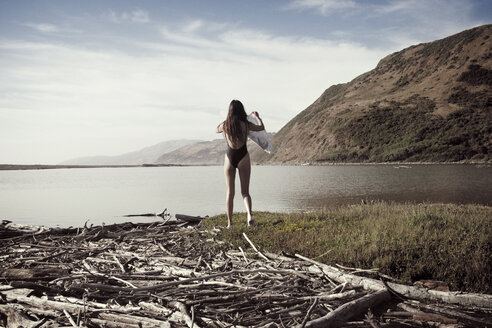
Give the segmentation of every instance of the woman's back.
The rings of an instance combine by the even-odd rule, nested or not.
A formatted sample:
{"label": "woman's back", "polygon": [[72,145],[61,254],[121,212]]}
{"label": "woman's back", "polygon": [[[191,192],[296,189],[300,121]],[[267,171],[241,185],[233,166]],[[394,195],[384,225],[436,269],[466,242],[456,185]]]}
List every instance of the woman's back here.
{"label": "woman's back", "polygon": [[242,147],[246,144],[247,140],[248,130],[248,123],[246,122],[240,121],[238,125],[240,127],[239,128],[236,132],[237,135],[232,136],[230,135],[226,132],[225,134],[227,142],[229,147],[233,149],[238,149]]}

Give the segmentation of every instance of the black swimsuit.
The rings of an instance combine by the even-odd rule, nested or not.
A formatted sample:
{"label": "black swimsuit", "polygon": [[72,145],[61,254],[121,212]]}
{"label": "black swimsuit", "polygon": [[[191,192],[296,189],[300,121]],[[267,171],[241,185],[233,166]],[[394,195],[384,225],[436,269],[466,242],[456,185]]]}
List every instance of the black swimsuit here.
{"label": "black swimsuit", "polygon": [[234,168],[238,168],[237,167],[239,163],[248,153],[246,142],[243,146],[237,149],[234,149],[229,146],[229,144],[227,144],[227,151],[226,153],[229,159],[229,160]]}

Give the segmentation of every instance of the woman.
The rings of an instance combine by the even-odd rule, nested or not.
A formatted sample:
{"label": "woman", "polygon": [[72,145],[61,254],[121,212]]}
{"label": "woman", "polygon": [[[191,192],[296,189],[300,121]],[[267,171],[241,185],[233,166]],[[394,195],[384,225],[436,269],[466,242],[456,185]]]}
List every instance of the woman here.
{"label": "woman", "polygon": [[236,170],[238,168],[241,186],[241,192],[247,211],[247,220],[248,226],[253,223],[253,219],[251,211],[252,204],[249,192],[249,187],[251,168],[250,158],[246,145],[249,131],[260,131],[264,129],[264,125],[257,112],[252,112],[252,115],[256,117],[261,125],[255,125],[247,120],[247,116],[242,103],[237,100],[233,100],[230,104],[228,114],[226,120],[217,126],[216,133],[224,133],[227,141],[227,149],[225,157],[224,166],[227,188],[226,207],[228,222],[227,228],[231,228],[232,222],[233,205],[235,190],[235,178]]}

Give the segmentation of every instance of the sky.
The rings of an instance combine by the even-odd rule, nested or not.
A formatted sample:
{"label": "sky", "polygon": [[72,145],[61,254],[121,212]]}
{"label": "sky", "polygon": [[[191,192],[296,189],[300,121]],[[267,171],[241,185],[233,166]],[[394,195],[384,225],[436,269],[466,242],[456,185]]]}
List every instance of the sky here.
{"label": "sky", "polygon": [[411,45],[436,40],[475,26],[491,23],[492,2],[488,0],[226,0],[164,0],[160,1],[98,0],[71,1],[63,0],[0,0],[0,163],[23,164],[54,164],[76,157],[95,155],[116,155],[140,149],[163,141],[177,139],[216,140],[215,128],[226,116],[231,99],[242,100],[247,112],[258,111],[268,131],[275,132],[312,103],[331,85],[348,82],[357,76],[374,68],[382,57]]}

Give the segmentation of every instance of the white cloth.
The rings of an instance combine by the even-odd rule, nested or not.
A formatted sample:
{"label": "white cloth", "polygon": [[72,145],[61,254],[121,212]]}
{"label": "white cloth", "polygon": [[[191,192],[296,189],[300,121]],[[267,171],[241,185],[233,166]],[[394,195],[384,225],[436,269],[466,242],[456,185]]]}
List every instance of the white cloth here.
{"label": "white cloth", "polygon": [[[272,153],[273,151],[273,147],[270,141],[270,139],[265,129],[261,130],[263,131],[249,131],[248,137],[265,151],[268,153]],[[251,114],[247,116],[247,118],[249,122],[254,123],[252,124],[259,125],[260,123],[256,117]]]}

